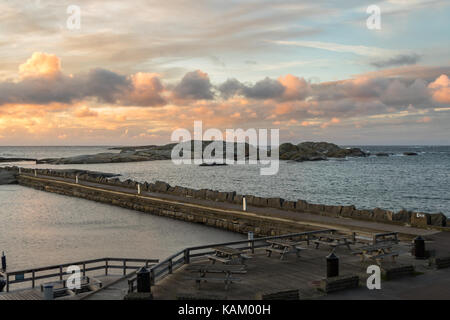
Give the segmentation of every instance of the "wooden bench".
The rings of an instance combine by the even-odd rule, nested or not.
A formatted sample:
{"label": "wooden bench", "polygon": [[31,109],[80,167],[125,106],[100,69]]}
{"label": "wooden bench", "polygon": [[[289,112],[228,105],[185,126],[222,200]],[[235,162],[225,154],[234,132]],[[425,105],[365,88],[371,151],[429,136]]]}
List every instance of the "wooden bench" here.
{"label": "wooden bench", "polygon": [[393,262],[395,262],[395,258],[398,257],[399,253],[397,252],[388,252],[390,253],[375,254],[377,255],[368,254],[364,254],[364,257],[375,261],[380,265],[382,260],[387,257],[392,257]]}
{"label": "wooden bench", "polygon": [[234,282],[238,282],[242,280],[240,278],[228,277],[218,278],[204,277],[198,276],[200,277],[188,277],[185,279],[190,280],[195,280],[195,281],[197,285],[198,289],[200,289],[200,285],[202,281],[205,282],[223,282],[225,285],[225,290],[228,290],[230,284]]}
{"label": "wooden bench", "polygon": [[295,253],[297,257],[300,257],[300,252],[301,250],[305,250],[307,249],[299,246],[298,245],[299,241],[266,241],[271,244],[270,246],[265,248],[267,256],[270,257],[272,253],[276,253],[280,254],[280,259],[283,260],[286,254],[293,253]]}
{"label": "wooden bench", "polygon": [[389,232],[387,233],[379,233],[374,235],[373,238],[373,244],[375,245],[379,243],[397,243],[399,242],[398,237],[398,232]]}
{"label": "wooden bench", "polygon": [[201,264],[197,265],[189,265],[186,269],[186,271],[204,273],[241,273],[243,274],[247,272],[245,269],[245,265],[224,265],[220,266],[218,265],[204,264]]}
{"label": "wooden bench", "polygon": [[233,259],[223,257],[219,257],[215,255],[207,255],[207,257],[210,261],[211,259],[212,264],[215,264],[216,261],[223,262],[221,263],[227,264],[231,262],[232,260]]}
{"label": "wooden bench", "polygon": [[334,235],[328,235],[326,236],[319,236],[318,239],[312,241],[316,245],[316,249],[318,249],[320,245],[320,244],[328,246],[333,248],[333,250],[340,246],[345,246],[350,250],[351,250],[350,246],[353,242],[349,241],[346,236]]}

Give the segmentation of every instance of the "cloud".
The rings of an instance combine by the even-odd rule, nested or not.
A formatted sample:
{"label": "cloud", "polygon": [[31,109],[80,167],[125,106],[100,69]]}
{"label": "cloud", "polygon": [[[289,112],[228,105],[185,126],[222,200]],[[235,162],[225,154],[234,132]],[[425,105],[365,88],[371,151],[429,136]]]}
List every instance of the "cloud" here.
{"label": "cloud", "polygon": [[302,100],[306,98],[311,92],[311,88],[308,82],[303,78],[299,78],[290,74],[279,78],[278,81],[283,85],[285,89],[283,93],[283,98],[287,100]]}
{"label": "cloud", "polygon": [[240,95],[246,97],[246,98],[262,100],[267,99],[274,99],[281,98],[285,91],[285,87],[277,80],[266,77],[265,79],[258,81],[252,85],[246,85],[235,79],[229,79],[217,87],[221,94],[225,98],[229,98],[235,95]]}
{"label": "cloud", "polygon": [[22,78],[45,77],[55,77],[59,75],[61,71],[61,66],[60,59],[56,55],[39,52],[35,52],[27,61],[19,66],[19,72]]}
{"label": "cloud", "polygon": [[214,98],[214,95],[212,91],[213,87],[207,74],[199,70],[198,70],[187,73],[172,91],[177,99],[198,100],[210,100]]}
{"label": "cloud", "polygon": [[246,86],[242,89],[243,93],[247,98],[260,99],[271,99],[278,98],[282,96],[286,88],[278,81],[267,77],[266,78],[257,82],[252,86]]}
{"label": "cloud", "polygon": [[397,55],[391,58],[383,60],[379,60],[371,62],[371,66],[372,65],[378,68],[382,68],[395,66],[410,65],[416,64],[420,59],[420,55],[414,54],[407,55],[403,54],[405,55]]}
{"label": "cloud", "polygon": [[0,105],[11,103],[40,104],[61,103],[68,104],[87,99],[94,99],[101,103],[119,104],[126,106],[134,105],[143,106],[161,106],[167,102],[161,95],[165,89],[156,74],[139,73],[128,76],[100,68],[91,69],[88,73],[66,76],[61,71],[59,58],[53,55],[34,53],[30,59],[20,66],[21,79],[15,82],[11,81],[0,82]]}
{"label": "cloud", "polygon": [[312,41],[273,41],[273,43],[281,45],[305,47],[324,50],[329,51],[343,53],[351,53],[363,56],[373,57],[386,56],[391,56],[397,52],[394,50],[386,49],[375,47],[360,45],[350,45],[330,42]]}
{"label": "cloud", "polygon": [[432,92],[432,96],[434,101],[444,104],[450,104],[450,80],[447,75],[443,74],[440,76],[434,81],[428,85],[428,87]]}
{"label": "cloud", "polygon": [[159,79],[157,74],[139,72],[131,76],[131,80],[133,89],[130,93],[126,99],[126,104],[136,105],[137,106],[162,105],[166,104],[166,100],[160,95],[164,92],[164,87]]}
{"label": "cloud", "polygon": [[95,117],[99,116],[98,115],[98,112],[90,110],[89,108],[85,106],[86,107],[82,107],[76,110],[75,109],[74,115],[78,118]]}

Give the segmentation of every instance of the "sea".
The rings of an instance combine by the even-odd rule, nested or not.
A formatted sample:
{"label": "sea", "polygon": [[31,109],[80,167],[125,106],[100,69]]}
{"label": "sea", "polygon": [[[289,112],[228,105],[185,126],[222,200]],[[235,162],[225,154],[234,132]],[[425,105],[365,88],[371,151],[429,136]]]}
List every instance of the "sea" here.
{"label": "sea", "polygon": [[[312,203],[335,205],[354,205],[360,209],[372,209],[376,207],[397,211],[403,209],[432,213],[440,212],[450,216],[450,146],[353,146],[373,154],[365,158],[351,158],[312,162],[300,162],[280,161],[278,174],[270,176],[260,175],[260,165],[237,165],[202,167],[192,164],[177,165],[168,160],[110,164],[61,165],[36,164],[28,162],[16,163],[1,163],[0,166],[15,165],[33,168],[74,168],[120,174],[120,179],[131,179],[143,182],[165,181],[169,184],[201,189],[205,188],[222,191],[231,191],[265,197],[281,197],[288,200],[302,199]],[[109,256],[161,259],[187,246],[244,239],[244,236],[204,226],[151,215],[80,199],[43,192],[16,185],[2,185],[0,189],[0,251],[6,251],[10,270]],[[0,157],[53,158],[114,151],[105,146],[91,147],[0,147]],[[389,153],[389,157],[379,157],[374,154],[382,152]],[[405,156],[403,152],[415,152],[418,156]]]}

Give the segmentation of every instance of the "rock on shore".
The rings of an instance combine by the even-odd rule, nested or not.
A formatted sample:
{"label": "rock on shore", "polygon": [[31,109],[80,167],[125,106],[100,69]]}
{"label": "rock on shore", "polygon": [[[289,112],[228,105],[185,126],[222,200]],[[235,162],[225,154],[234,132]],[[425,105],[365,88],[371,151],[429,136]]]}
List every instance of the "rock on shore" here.
{"label": "rock on shore", "polygon": [[324,142],[304,142],[296,145],[289,143],[280,144],[279,150],[280,160],[291,160],[300,162],[305,161],[311,161],[326,160],[329,158],[361,157],[368,156],[360,148],[341,148],[335,144]]}

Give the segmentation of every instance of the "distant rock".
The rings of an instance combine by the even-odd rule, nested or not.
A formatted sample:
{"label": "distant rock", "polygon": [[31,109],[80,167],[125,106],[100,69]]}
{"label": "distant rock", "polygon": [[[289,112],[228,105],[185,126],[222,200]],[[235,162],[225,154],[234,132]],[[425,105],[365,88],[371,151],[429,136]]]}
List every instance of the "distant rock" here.
{"label": "distant rock", "polygon": [[315,161],[326,160],[329,158],[361,157],[368,156],[360,148],[342,148],[334,144],[325,142],[304,142],[296,145],[289,143],[280,144],[279,151],[280,160],[291,160],[300,162],[305,161]]}
{"label": "distant rock", "polygon": [[32,161],[36,161],[36,159],[26,158],[8,158],[0,157],[0,163],[9,162],[17,162]]}
{"label": "distant rock", "polygon": [[[36,163],[41,164],[86,164],[109,163],[134,162],[140,161],[169,160],[172,158],[172,149],[176,144],[172,143],[167,145],[157,146],[153,145],[137,147],[124,147],[110,148],[116,150],[120,150],[120,153],[115,152],[76,156],[64,158],[50,158],[37,160]],[[326,160],[330,158],[361,157],[368,155],[358,148],[341,148],[335,144],[324,142],[304,142],[296,145],[289,143],[282,144],[279,148],[280,160],[307,161],[315,161]],[[259,149],[246,143],[233,143],[232,148],[234,148],[234,160],[237,160],[238,148],[243,148],[242,156],[246,159],[253,155],[259,158]],[[202,151],[213,142],[211,141],[203,141],[201,145]],[[227,148],[231,143],[222,142],[223,146],[222,145],[225,158]],[[190,145],[192,152],[194,149],[194,141],[185,142],[187,147]],[[194,158],[194,151],[190,155]],[[211,164],[219,166],[223,164]],[[207,163],[203,166],[209,166]],[[213,152],[212,156],[216,156]]]}
{"label": "distant rock", "polygon": [[404,152],[403,155],[408,156],[417,156],[418,154],[419,153],[411,152]]}
{"label": "distant rock", "polygon": [[[120,150],[120,152],[111,152],[88,155],[84,155],[62,158],[49,158],[36,160],[36,164],[87,164],[110,163],[136,162],[141,161],[168,160],[172,159],[172,148],[178,144],[172,143],[167,145],[155,146],[157,145],[126,147],[120,147],[110,148],[110,150]],[[237,161],[237,153],[238,145],[242,145],[244,151],[243,154],[247,159],[252,151],[258,156],[258,149],[251,147],[248,143],[242,144],[234,143],[234,157]],[[195,155],[194,141],[183,142],[186,147],[191,147],[192,153],[192,159]],[[202,141],[201,146],[201,150],[203,150],[214,141]],[[222,142],[224,155],[226,154],[227,146],[230,143]]]}
{"label": "distant rock", "polygon": [[391,154],[388,153],[381,152],[374,154],[378,157],[387,157]]}
{"label": "distant rock", "polygon": [[224,163],[218,163],[214,162],[212,163],[202,163],[198,166],[225,166],[228,164]]}

